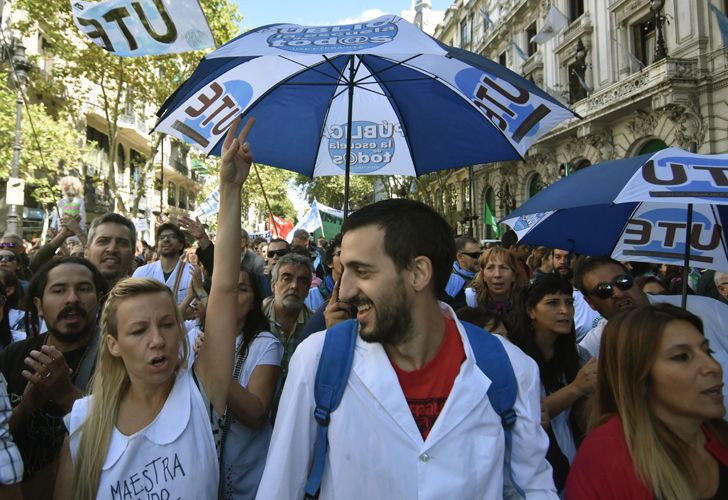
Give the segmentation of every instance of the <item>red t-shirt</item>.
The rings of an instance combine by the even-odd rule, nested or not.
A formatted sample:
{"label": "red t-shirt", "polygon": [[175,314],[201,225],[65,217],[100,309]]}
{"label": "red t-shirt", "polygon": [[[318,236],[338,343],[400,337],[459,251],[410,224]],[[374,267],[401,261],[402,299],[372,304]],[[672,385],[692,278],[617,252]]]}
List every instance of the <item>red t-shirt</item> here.
{"label": "red t-shirt", "polygon": [[397,375],[401,387],[416,423],[425,440],[446,402],[449,394],[462,364],[465,359],[465,353],[461,338],[454,320],[449,318],[444,318],[446,327],[444,338],[435,357],[420,369],[408,372],[401,369],[392,361],[392,365]]}

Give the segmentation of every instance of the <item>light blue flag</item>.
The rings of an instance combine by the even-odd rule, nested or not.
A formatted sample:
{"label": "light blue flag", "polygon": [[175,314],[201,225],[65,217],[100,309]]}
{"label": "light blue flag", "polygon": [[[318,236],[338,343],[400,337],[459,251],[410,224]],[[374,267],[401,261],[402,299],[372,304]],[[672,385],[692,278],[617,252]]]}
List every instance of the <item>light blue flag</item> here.
{"label": "light blue flag", "polygon": [[715,13],[716,17],[724,47],[728,46],[728,18],[714,5],[710,3],[710,9]]}
{"label": "light blue flag", "polygon": [[516,52],[521,59],[525,61],[529,59],[529,57],[523,50],[519,45],[514,42],[512,42],[512,46],[515,48]]}
{"label": "light blue flag", "polygon": [[293,228],[288,234],[286,238],[290,243],[296,230],[300,229],[304,229],[310,234],[323,225],[322,223],[317,201],[314,199],[309,211]]}

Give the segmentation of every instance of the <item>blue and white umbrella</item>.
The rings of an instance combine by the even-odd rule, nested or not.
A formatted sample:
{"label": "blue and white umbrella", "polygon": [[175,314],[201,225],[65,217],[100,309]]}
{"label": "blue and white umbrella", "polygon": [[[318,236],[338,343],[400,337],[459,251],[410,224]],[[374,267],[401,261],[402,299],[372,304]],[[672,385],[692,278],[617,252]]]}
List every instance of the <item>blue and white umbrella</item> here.
{"label": "blue and white umbrella", "polygon": [[[502,221],[515,229],[522,243],[535,244],[564,249],[587,255],[610,255],[618,260],[648,262],[684,266],[687,257],[691,266],[728,271],[728,155],[701,155],[670,148],[649,155],[610,161],[580,170],[538,193]],[[691,234],[690,245],[686,245],[688,226]]]}
{"label": "blue and white umbrella", "polygon": [[232,120],[241,113],[258,119],[249,137],[258,162],[315,177],[346,174],[356,174],[416,176],[436,171],[481,163],[522,158],[529,146],[564,120],[574,117],[573,112],[524,78],[486,58],[442,44],[398,16],[384,16],[371,21],[342,26],[303,26],[277,23],[250,31],[204,57],[191,77],[162,106],[156,128],[212,154],[220,154],[222,139]]}

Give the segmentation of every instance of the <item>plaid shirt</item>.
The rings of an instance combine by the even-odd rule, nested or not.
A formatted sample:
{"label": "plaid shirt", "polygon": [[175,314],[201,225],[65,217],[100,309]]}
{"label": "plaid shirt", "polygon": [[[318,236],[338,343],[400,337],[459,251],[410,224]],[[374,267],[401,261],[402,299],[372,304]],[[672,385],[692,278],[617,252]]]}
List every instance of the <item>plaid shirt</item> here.
{"label": "plaid shirt", "polygon": [[273,296],[266,298],[263,302],[263,311],[269,322],[270,330],[280,341],[284,347],[284,352],[281,364],[281,371],[280,382],[281,388],[287,375],[289,362],[291,357],[300,343],[307,337],[304,334],[304,327],[313,314],[313,313],[308,307],[304,305],[297,319],[292,332],[284,332],[280,324],[276,321],[275,312],[273,305]]}
{"label": "plaid shirt", "polygon": [[13,440],[9,430],[9,422],[12,412],[12,408],[9,396],[7,390],[7,384],[4,376],[0,372],[0,484],[5,485],[15,484],[21,482],[23,478],[23,463],[18,449]]}

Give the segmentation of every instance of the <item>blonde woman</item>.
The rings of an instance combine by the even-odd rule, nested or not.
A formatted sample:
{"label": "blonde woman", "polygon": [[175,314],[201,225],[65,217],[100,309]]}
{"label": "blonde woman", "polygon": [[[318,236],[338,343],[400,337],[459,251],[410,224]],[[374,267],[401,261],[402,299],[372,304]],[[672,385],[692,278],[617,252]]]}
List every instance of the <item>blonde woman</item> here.
{"label": "blonde woman", "polygon": [[470,288],[466,289],[466,302],[469,307],[482,307],[503,314],[509,313],[513,293],[517,286],[526,283],[517,283],[517,263],[514,256],[503,247],[492,247],[484,252],[479,259],[480,270],[473,280]]}
{"label": "blonde woman", "polygon": [[692,499],[728,499],[728,435],[726,423],[722,419],[726,412],[722,392],[722,368],[715,360],[705,337],[701,320],[693,314],[668,304],[640,306],[609,320],[601,341],[597,386],[591,432],[582,443],[569,474],[566,491],[566,500],[633,499],[687,500]]}
{"label": "blonde woman", "polygon": [[219,416],[224,413],[233,365],[233,346],[235,341],[240,231],[241,188],[249,172],[252,156],[245,140],[254,120],[248,121],[236,139],[240,118],[231,125],[223,146],[220,186],[219,232],[215,253],[216,262],[208,309],[207,338],[191,370],[186,365],[188,347],[186,333],[172,294],[166,286],[154,280],[134,278],[120,281],[109,294],[102,316],[100,346],[91,396],[78,400],[67,420],[69,437],[64,445],[56,488],[56,498],[82,500],[97,498],[216,498],[218,491],[219,469],[211,424],[210,405]]}

